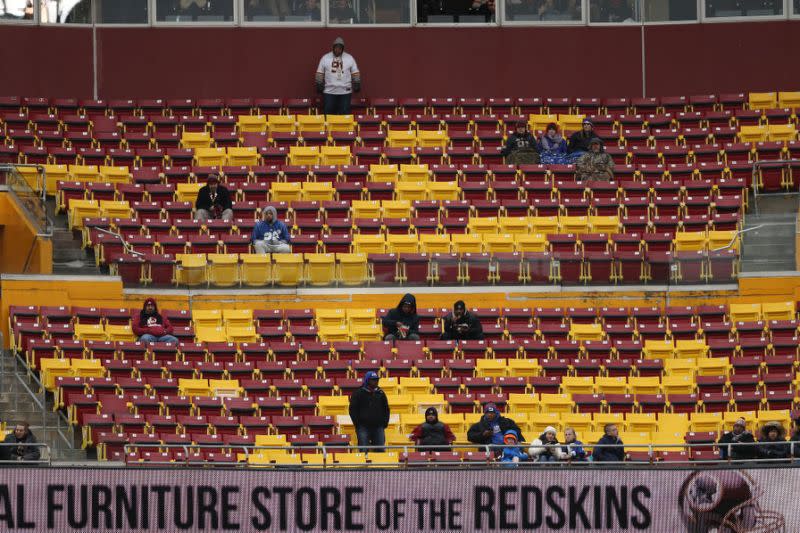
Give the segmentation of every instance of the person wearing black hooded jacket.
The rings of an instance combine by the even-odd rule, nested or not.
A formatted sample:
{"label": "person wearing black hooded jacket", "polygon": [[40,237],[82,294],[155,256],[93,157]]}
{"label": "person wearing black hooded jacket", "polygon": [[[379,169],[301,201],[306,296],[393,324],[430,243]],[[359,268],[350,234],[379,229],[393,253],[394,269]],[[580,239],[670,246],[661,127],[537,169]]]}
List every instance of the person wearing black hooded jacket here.
{"label": "person wearing black hooded jacket", "polygon": [[383,451],[383,449],[370,449],[366,446],[383,446],[385,442],[385,428],[389,425],[390,415],[390,410],[385,392],[378,387],[379,377],[375,371],[370,371],[365,374],[362,386],[351,394],[349,408],[349,414],[355,428],[359,446],[362,452],[377,451]]}
{"label": "person wearing black hooded jacket", "polygon": [[387,341],[404,340],[419,340],[419,317],[417,313],[416,298],[410,294],[405,294],[396,308],[389,310],[387,314],[382,318],[382,324],[387,333],[383,339]]}
{"label": "person wearing black hooded jacket", "polygon": [[460,300],[454,303],[453,313],[444,316],[444,329],[440,340],[482,340],[484,337],[481,323],[477,317],[466,310],[465,303]]}

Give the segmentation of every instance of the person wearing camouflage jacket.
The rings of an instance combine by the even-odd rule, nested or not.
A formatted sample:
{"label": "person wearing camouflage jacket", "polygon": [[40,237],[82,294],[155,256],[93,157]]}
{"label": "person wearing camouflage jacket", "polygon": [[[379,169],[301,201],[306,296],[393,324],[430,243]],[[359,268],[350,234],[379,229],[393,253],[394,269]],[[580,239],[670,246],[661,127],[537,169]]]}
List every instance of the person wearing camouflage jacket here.
{"label": "person wearing camouflage jacket", "polygon": [[613,180],[614,164],[613,160],[609,154],[605,152],[603,144],[601,139],[595,137],[589,142],[590,150],[577,161],[576,168],[576,180],[581,181],[591,180],[600,181],[609,181]]}

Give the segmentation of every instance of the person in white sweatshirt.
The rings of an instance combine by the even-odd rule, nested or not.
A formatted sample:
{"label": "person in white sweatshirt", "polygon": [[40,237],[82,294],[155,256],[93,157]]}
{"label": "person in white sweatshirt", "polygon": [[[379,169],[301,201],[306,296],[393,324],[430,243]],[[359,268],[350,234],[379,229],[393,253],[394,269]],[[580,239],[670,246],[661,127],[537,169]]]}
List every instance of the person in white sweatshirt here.
{"label": "person in white sweatshirt", "polygon": [[528,452],[532,460],[539,462],[553,462],[558,461],[564,458],[564,453],[557,439],[557,431],[553,426],[548,426],[540,436],[532,442]]}

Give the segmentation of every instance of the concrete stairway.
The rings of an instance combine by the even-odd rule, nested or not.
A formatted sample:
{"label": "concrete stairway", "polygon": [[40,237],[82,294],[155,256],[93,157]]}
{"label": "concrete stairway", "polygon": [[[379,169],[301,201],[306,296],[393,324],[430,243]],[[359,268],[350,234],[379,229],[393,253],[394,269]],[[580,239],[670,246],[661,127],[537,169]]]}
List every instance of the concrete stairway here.
{"label": "concrete stairway", "polygon": [[750,211],[746,216],[745,230],[756,228],[743,233],[743,243],[741,269],[743,273],[754,272],[785,271],[795,271],[795,224],[800,196],[795,195],[775,195],[750,197]]}
{"label": "concrete stairway", "polygon": [[54,222],[54,231],[52,239],[53,247],[53,273],[71,275],[95,275],[100,273],[91,254],[82,249],[82,242],[79,234],[68,230],[67,218],[65,214],[55,215],[55,200],[48,200],[47,204],[48,212]]}
{"label": "concrete stairway", "polygon": [[85,461],[88,455],[80,447],[81,436],[79,431],[73,431],[59,413],[53,411],[53,400],[38,392],[38,385],[28,378],[22,363],[14,358],[9,352],[0,351],[0,413],[7,426],[12,427],[16,422],[27,421],[37,440],[50,446],[52,461]]}

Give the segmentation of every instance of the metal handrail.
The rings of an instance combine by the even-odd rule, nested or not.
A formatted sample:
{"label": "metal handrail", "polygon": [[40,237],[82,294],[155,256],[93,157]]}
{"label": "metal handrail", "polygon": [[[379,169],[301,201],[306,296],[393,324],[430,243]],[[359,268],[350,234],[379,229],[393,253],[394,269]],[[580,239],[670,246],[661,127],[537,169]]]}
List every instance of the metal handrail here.
{"label": "metal handrail", "polygon": [[107,234],[115,237],[122,243],[125,253],[136,256],[143,256],[146,255],[133,249],[133,247],[124,239],[120,233],[103,228],[97,227],[91,228],[101,233]]}
{"label": "metal handrail", "polygon": [[46,465],[50,466],[52,463],[52,455],[50,446],[45,443],[22,443],[0,442],[0,450],[7,448],[15,448],[21,446],[28,447],[43,448],[45,459],[41,458],[41,453],[39,459],[34,460],[20,459],[0,459],[0,467],[20,464],[27,465],[31,465],[35,464],[40,465]]}

